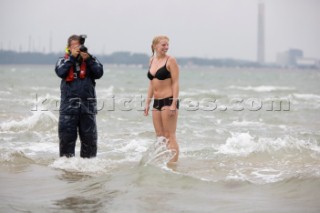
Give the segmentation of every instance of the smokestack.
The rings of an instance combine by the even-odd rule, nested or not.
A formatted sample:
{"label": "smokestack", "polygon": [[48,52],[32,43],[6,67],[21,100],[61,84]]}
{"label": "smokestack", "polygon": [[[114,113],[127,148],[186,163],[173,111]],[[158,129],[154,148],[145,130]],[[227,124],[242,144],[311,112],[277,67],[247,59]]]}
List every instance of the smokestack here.
{"label": "smokestack", "polygon": [[52,32],[50,32],[49,43],[49,53],[52,53],[52,42],[53,44],[52,37]]}
{"label": "smokestack", "polygon": [[258,30],[257,49],[257,61],[259,64],[263,64],[265,61],[265,28],[265,14],[264,3],[262,2],[261,1],[258,5]]}

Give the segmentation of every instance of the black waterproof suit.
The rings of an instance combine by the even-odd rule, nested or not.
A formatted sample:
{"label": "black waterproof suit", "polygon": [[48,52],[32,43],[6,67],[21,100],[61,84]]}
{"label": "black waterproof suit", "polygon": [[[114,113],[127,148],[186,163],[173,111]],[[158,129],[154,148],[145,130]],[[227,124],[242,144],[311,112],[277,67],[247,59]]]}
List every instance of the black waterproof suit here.
{"label": "black waterproof suit", "polygon": [[[61,91],[60,113],[58,130],[60,143],[59,145],[60,157],[64,156],[71,157],[75,155],[75,147],[78,130],[80,135],[81,147],[80,156],[86,158],[95,157],[97,152],[97,132],[96,121],[97,105],[95,89],[95,79],[101,78],[103,74],[103,66],[95,57],[91,57],[86,60],[86,74],[85,78],[79,78],[80,64],[77,59],[71,55],[67,58],[59,58],[55,68],[56,74],[61,78],[62,78],[60,87]],[[74,76],[74,80],[67,82],[66,79],[73,65]]]}

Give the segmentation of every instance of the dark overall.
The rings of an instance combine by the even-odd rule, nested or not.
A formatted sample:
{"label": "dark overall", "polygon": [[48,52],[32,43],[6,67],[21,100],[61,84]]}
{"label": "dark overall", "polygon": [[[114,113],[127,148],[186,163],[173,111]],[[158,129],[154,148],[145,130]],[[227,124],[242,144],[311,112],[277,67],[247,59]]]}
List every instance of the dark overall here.
{"label": "dark overall", "polygon": [[[96,116],[97,112],[95,86],[95,79],[101,78],[103,74],[103,66],[96,58],[92,57],[86,60],[86,74],[84,78],[79,78],[80,68],[80,63],[72,56],[65,58],[60,58],[57,63],[55,69],[56,74],[61,78],[62,78],[60,87],[61,91],[60,113],[58,130],[59,136],[59,148],[60,156],[70,157],[75,156],[75,148],[78,132],[80,137],[81,147],[80,156],[86,158],[95,157],[97,153],[97,137]],[[72,81],[66,81],[66,79],[72,66],[73,66],[74,78]]]}

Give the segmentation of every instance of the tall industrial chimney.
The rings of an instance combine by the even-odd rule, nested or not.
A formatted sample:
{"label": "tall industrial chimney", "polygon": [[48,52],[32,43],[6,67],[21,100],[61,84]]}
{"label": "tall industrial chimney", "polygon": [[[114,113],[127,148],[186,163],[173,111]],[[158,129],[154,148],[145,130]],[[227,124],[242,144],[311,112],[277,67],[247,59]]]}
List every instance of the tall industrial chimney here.
{"label": "tall industrial chimney", "polygon": [[260,2],[258,5],[258,30],[257,49],[257,61],[259,64],[263,64],[265,61],[265,34],[264,36],[265,30],[265,20],[264,15],[265,17],[264,3]]}

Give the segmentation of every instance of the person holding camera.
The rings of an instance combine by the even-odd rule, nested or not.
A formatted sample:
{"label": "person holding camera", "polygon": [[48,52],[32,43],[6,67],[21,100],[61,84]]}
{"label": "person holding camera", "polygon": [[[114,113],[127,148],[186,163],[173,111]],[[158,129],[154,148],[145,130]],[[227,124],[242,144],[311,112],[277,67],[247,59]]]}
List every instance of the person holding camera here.
{"label": "person holding camera", "polygon": [[65,56],[58,59],[55,69],[56,74],[62,79],[60,87],[61,91],[60,110],[58,129],[59,141],[59,151],[60,157],[71,157],[75,156],[75,147],[78,134],[79,133],[81,145],[80,154],[81,158],[88,158],[95,157],[97,153],[97,135],[96,118],[97,110],[96,103],[95,80],[101,78],[103,75],[103,65],[93,56],[87,52],[87,49],[84,45],[86,35],[71,35],[68,39]]}

